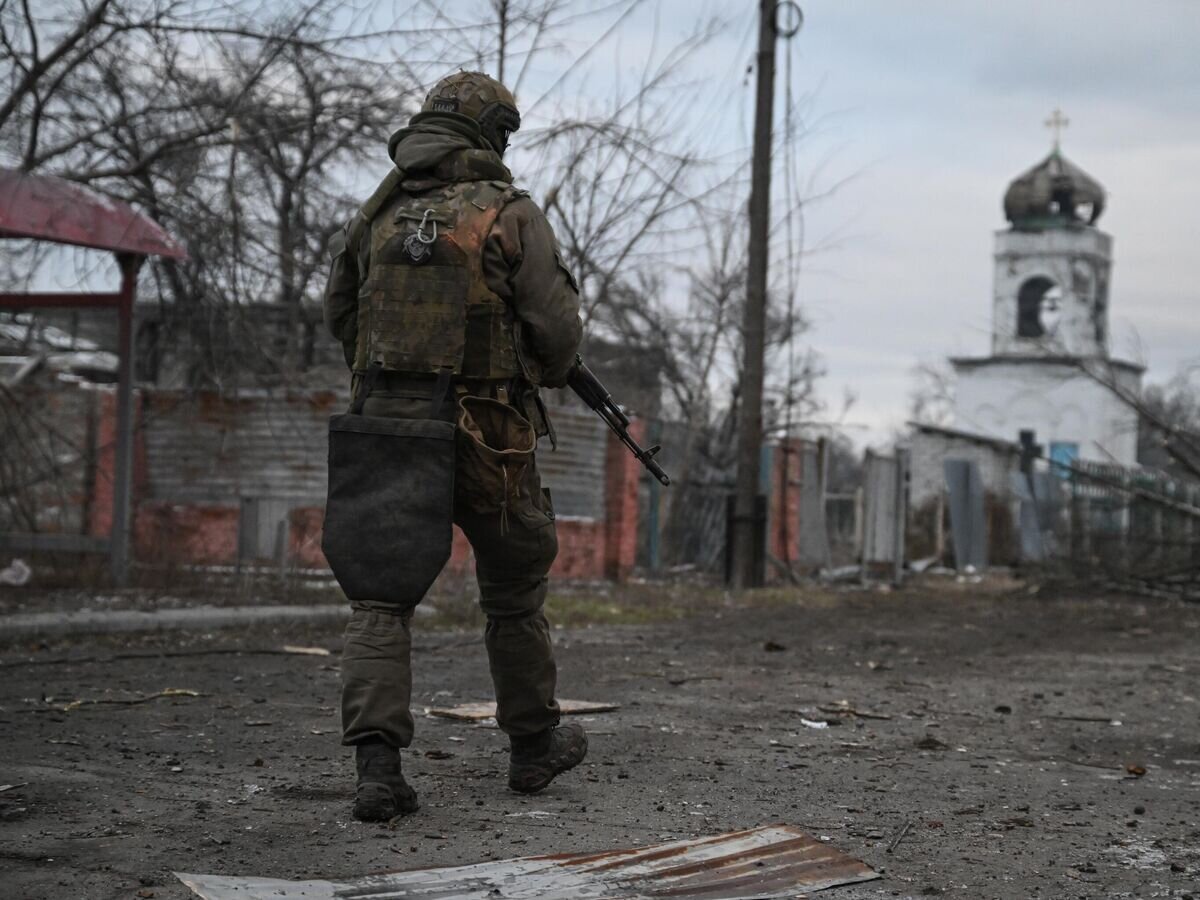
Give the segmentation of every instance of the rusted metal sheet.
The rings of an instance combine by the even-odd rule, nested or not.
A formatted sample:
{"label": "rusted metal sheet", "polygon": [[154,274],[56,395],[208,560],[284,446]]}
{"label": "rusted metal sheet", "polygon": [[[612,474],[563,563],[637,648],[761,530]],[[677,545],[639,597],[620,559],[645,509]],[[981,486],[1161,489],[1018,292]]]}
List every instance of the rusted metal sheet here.
{"label": "rusted metal sheet", "polygon": [[[126,204],[55,177],[31,174],[9,169],[0,169],[0,236],[28,238],[89,247],[123,253],[185,258],[186,252],[162,227]],[[85,295],[80,301],[85,305],[89,302]]]}
{"label": "rusted metal sheet", "polygon": [[660,900],[664,898],[703,898],[707,900],[771,900],[879,878],[868,866],[788,825],[772,825],[730,834],[592,854],[569,854],[520,858],[461,866],[367,876],[343,882],[280,880],[176,873],[183,883],[204,900],[420,900],[534,900],[580,900],[585,897],[612,900]]}

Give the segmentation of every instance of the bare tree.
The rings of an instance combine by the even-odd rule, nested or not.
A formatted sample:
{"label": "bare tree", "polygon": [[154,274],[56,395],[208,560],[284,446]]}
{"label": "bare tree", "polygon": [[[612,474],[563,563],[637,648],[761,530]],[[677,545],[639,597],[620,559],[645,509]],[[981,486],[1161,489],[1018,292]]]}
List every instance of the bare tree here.
{"label": "bare tree", "polygon": [[943,426],[951,424],[954,417],[954,397],[955,375],[949,365],[943,361],[932,362],[923,360],[912,368],[913,385],[909,395],[909,417],[912,421]]}
{"label": "bare tree", "polygon": [[[222,386],[246,372],[273,378],[293,375],[300,362],[298,332],[304,300],[315,300],[327,236],[348,216],[353,188],[338,176],[378,149],[412,88],[391,69],[357,54],[365,42],[379,37],[338,32],[334,0],[304,0],[281,4],[271,16],[255,5],[233,3],[216,12],[196,0],[53,0],[32,13],[29,5],[0,0],[0,42],[10,52],[0,74],[13,89],[0,110],[0,149],[27,169],[54,172],[136,205],[181,238],[190,251],[187,263],[154,262],[150,283],[162,305],[166,340],[177,349],[188,384]],[[246,312],[248,303],[278,303],[281,312],[264,332]]]}
{"label": "bare tree", "polygon": [[1109,361],[1098,359],[1078,359],[1075,364],[1078,370],[1108,390],[1138,415],[1138,461],[1144,465],[1159,467],[1195,479],[1200,479],[1200,395],[1194,377],[1198,367],[1189,368],[1165,385],[1151,385],[1139,393],[1130,389]]}

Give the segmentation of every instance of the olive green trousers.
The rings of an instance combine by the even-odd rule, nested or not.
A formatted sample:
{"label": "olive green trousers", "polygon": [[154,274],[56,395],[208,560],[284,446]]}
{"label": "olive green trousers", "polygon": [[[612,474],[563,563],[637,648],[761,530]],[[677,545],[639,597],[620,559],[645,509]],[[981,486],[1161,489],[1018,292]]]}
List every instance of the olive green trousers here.
{"label": "olive green trousers", "polygon": [[[485,642],[497,705],[499,728],[511,736],[531,735],[558,724],[559,710],[555,697],[556,671],[549,625],[543,612],[548,573],[557,553],[557,538],[549,496],[542,492],[535,466],[525,471],[522,495],[530,501],[504,512],[475,512],[471,499],[456,488],[454,522],[462,529],[474,552],[481,608],[486,616]],[[405,596],[388,603],[353,601],[342,657],[342,717],[344,745],[380,738],[395,747],[408,747],[413,739],[414,723],[410,708],[412,681],[411,654],[411,621],[422,596]],[[362,411],[369,416],[428,417],[429,400],[371,392]],[[458,465],[470,464],[460,456]]]}

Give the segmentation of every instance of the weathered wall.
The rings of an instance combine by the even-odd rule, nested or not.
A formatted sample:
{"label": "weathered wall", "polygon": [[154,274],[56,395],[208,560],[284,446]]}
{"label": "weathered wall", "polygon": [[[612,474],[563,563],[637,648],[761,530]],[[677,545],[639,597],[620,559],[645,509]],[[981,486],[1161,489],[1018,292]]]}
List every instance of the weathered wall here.
{"label": "weathered wall", "polygon": [[[305,568],[326,568],[320,545],[326,475],[327,417],[344,406],[344,399],[333,393],[246,393],[233,398],[164,391],[137,393],[135,404],[139,424],[135,457],[135,551],[142,560],[154,563],[234,564],[240,558],[270,560],[276,555],[273,537],[281,522],[289,564]],[[560,445],[556,453],[544,441],[538,457],[544,484],[551,489],[557,517],[560,553],[552,574],[566,578],[625,578],[632,569],[636,550],[637,518],[636,492],[640,466],[589,410],[563,406],[552,411]],[[111,475],[114,460],[105,443],[113,433],[116,410],[108,397],[101,410],[92,534],[110,532]],[[469,546],[456,528],[451,568],[471,566]],[[247,522],[256,518],[254,533],[247,536]]]}
{"label": "weathered wall", "polygon": [[[805,471],[805,461],[810,458],[803,452],[808,443],[799,439],[790,439],[774,447],[771,455],[770,492],[768,499],[768,551],[776,560],[793,566],[801,563],[801,529],[809,524],[801,522],[801,489],[805,479],[817,478],[817,471]],[[769,566],[768,575],[774,574]]]}
{"label": "weathered wall", "polygon": [[994,444],[945,433],[915,429],[908,443],[911,454],[910,508],[919,509],[945,491],[943,462],[948,459],[974,461],[979,468],[985,491],[1001,494],[1008,494],[1011,473],[1019,470],[1019,455],[1015,448],[1007,450]]}
{"label": "weathered wall", "polygon": [[[1038,232],[1006,230],[996,233],[992,353],[997,354],[1046,353],[1048,345],[1063,355],[1095,356],[1107,354],[1108,293],[1112,260],[1112,237],[1095,228],[1051,229]],[[1038,276],[1048,278],[1063,291],[1055,332],[1040,339],[1019,337],[1017,328],[1018,296],[1021,285]]]}
{"label": "weathered wall", "polygon": [[[1079,458],[1128,466],[1137,465],[1137,413],[1104,386],[1081,372],[1071,362],[1006,360],[1000,356],[982,363],[957,362],[955,427],[1008,441],[1017,442],[1020,430],[1031,429],[1048,452],[1051,442],[1071,442],[1079,444]],[[1137,370],[1114,366],[1112,371],[1121,378],[1126,389],[1136,393],[1141,378]]]}

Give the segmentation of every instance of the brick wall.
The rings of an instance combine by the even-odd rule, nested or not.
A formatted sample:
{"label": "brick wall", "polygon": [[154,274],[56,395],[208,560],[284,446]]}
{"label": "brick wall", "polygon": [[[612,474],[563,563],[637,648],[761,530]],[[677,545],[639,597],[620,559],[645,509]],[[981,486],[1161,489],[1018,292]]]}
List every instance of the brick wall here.
{"label": "brick wall", "polygon": [[[802,478],[809,474],[802,471],[804,458],[803,449],[805,443],[802,439],[792,438],[775,446],[772,456],[772,470],[770,474],[770,494],[768,498],[768,552],[777,560],[794,564],[800,559],[800,515]],[[768,567],[768,577],[773,576],[773,567]]]}
{"label": "brick wall", "polygon": [[[151,495],[148,472],[179,464],[176,460],[148,459],[150,450],[142,424],[144,397],[135,392],[136,421],[133,510],[134,558],[148,564],[236,564],[242,499],[223,481],[207,500],[191,499],[175,500]],[[598,518],[566,516],[557,519],[559,552],[551,575],[567,579],[625,579],[633,569],[637,546],[637,486],[642,467],[607,430],[604,434],[604,486],[605,516]],[[112,476],[115,460],[115,394],[103,394],[98,418],[95,487],[91,505],[91,534],[106,535],[111,531]],[[298,502],[287,514],[289,564],[308,569],[328,568],[320,548],[323,507]],[[461,572],[473,567],[470,546],[456,527],[449,569]],[[197,497],[205,494],[193,480],[188,490]],[[220,417],[227,432],[238,417]],[[636,421],[631,429],[640,439],[642,426]],[[204,402],[211,408],[214,400],[208,396]]]}

